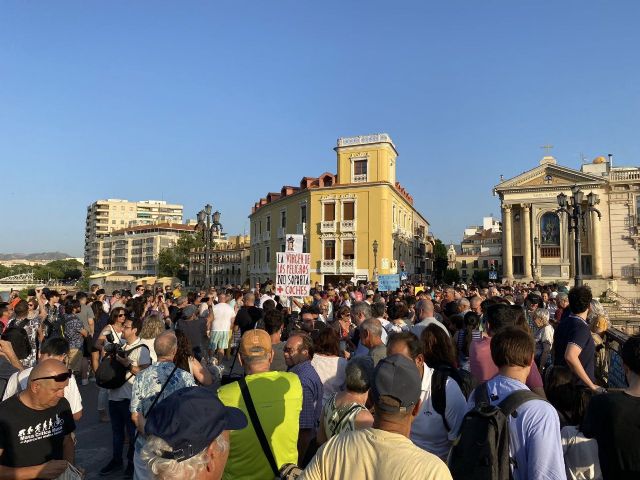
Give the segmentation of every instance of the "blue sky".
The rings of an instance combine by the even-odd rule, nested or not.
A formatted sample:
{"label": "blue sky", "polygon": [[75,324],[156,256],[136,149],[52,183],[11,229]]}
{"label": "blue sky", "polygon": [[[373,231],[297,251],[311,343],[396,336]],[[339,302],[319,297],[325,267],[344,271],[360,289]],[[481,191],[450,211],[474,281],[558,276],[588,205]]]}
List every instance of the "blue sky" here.
{"label": "blue sky", "polygon": [[121,1],[49,2],[3,1],[0,5],[0,165],[3,183],[0,198],[5,214],[0,252],[59,250],[82,255],[86,206],[99,198],[160,199],[183,204],[190,218],[208,201],[221,211],[226,232],[242,232],[247,227],[250,208],[260,195],[334,168],[336,137],[379,132],[390,133],[400,153],[397,176],[432,226],[432,233],[446,241],[459,241],[463,228],[500,209],[491,191],[502,173],[507,178],[538,165],[544,144],[551,143],[559,163],[577,169],[582,154],[589,159],[612,152],[618,165],[640,164],[640,64],[638,60],[640,1],[384,1]]}

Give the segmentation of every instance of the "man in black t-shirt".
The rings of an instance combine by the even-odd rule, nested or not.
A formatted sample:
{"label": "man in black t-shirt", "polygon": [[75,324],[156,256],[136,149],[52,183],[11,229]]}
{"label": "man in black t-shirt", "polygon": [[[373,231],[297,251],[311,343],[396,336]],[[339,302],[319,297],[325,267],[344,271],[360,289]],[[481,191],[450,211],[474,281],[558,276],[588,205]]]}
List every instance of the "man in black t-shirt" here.
{"label": "man in black t-shirt", "polygon": [[596,439],[598,444],[598,455],[604,480],[612,479],[619,480],[636,480],[640,478],[640,421],[640,335],[635,335],[625,342],[620,352],[629,387],[623,390],[595,396],[591,399],[581,430],[587,437]]}
{"label": "man in black t-shirt", "polygon": [[554,353],[554,365],[568,366],[578,378],[581,384],[594,391],[603,390],[595,382],[594,366],[595,362],[595,346],[589,326],[586,321],[592,297],[591,289],[587,286],[579,286],[571,289],[568,295],[571,314],[558,325],[554,333],[553,349]]}
{"label": "man in black t-shirt", "polygon": [[0,478],[56,478],[64,472],[69,464],[74,462],[74,444],[71,434],[76,428],[68,401],[64,397],[64,389],[68,384],[71,373],[62,362],[50,358],[37,364],[31,372],[26,390],[8,399],[0,404]]}
{"label": "man in black t-shirt", "polygon": [[235,323],[239,328],[242,336],[247,331],[256,327],[256,323],[263,318],[264,313],[262,309],[255,306],[255,295],[250,292],[244,295],[243,300],[243,306],[238,311],[235,318]]}

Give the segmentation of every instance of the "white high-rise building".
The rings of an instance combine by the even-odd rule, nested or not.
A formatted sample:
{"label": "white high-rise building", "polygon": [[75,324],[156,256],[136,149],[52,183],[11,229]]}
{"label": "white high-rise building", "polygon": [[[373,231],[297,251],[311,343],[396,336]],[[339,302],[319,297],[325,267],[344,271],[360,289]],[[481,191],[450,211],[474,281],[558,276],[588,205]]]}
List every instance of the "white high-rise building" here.
{"label": "white high-rise building", "polygon": [[108,199],[106,200],[98,200],[87,207],[84,260],[87,267],[94,270],[104,268],[101,259],[98,240],[113,231],[135,226],[148,225],[159,223],[183,223],[183,206],[178,204],[170,204],[165,201],[152,200],[138,201],[131,201],[119,199]]}

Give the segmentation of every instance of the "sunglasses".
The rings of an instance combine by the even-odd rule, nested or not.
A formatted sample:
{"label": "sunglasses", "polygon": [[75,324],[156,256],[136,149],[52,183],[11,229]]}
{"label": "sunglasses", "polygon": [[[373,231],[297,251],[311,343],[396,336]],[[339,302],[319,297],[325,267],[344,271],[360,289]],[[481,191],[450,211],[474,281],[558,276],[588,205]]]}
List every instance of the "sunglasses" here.
{"label": "sunglasses", "polygon": [[46,380],[51,379],[57,382],[63,382],[69,379],[70,379],[73,374],[72,370],[70,369],[66,372],[51,376],[40,377],[32,380],[33,381],[42,380]]}
{"label": "sunglasses", "polygon": [[118,316],[118,318],[125,317],[126,317],[126,314],[124,313],[120,313],[122,314],[118,314],[117,318]]}

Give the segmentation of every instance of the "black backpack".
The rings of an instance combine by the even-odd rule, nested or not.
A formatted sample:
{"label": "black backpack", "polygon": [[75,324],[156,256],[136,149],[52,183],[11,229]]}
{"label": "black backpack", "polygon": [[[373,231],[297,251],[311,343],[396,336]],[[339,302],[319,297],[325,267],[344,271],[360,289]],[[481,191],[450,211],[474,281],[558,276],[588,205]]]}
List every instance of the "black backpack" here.
{"label": "black backpack", "polygon": [[446,382],[449,377],[453,379],[458,384],[465,399],[468,399],[473,389],[473,378],[470,373],[462,369],[456,369],[447,365],[439,365],[434,370],[431,382],[431,399],[434,410],[442,417],[445,428],[448,433],[451,429],[445,416],[446,408]]}
{"label": "black backpack", "polygon": [[[109,354],[102,359],[95,373],[95,378],[97,386],[107,389],[115,389],[121,387],[128,380],[127,375],[127,369],[115,358],[116,354]],[[125,352],[127,357],[132,352],[139,348],[144,347],[148,349],[147,345],[143,344],[140,344]]]}
{"label": "black backpack", "polygon": [[486,383],[482,383],[475,391],[475,407],[466,414],[462,422],[459,436],[453,446],[448,459],[448,464],[453,480],[500,480],[513,479],[511,464],[515,462],[510,456],[508,419],[509,415],[517,416],[516,410],[524,403],[530,400],[544,400],[529,390],[520,390],[511,394],[496,406],[491,406]]}

